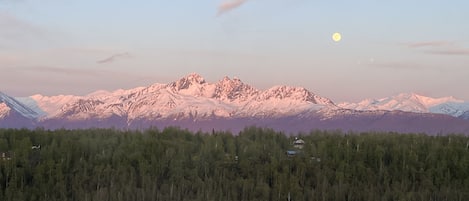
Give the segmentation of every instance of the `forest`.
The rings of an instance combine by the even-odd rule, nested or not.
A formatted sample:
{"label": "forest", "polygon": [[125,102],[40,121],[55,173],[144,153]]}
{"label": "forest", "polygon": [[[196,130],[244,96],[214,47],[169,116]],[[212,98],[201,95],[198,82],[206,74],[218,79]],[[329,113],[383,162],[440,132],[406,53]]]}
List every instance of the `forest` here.
{"label": "forest", "polygon": [[[297,200],[348,201],[381,200],[385,201],[438,200],[467,200],[469,196],[469,137],[461,135],[432,136],[412,133],[401,134],[376,132],[358,133],[314,130],[308,133],[284,133],[265,128],[249,127],[234,136],[231,132],[215,131],[208,133],[190,131],[174,127],[170,127],[160,130],[155,128],[142,131],[134,130],[99,129],[76,130],[14,129],[0,129],[0,200],[5,201],[142,201],[195,200],[206,201]],[[304,146],[300,150],[292,145],[296,137],[305,141]]]}

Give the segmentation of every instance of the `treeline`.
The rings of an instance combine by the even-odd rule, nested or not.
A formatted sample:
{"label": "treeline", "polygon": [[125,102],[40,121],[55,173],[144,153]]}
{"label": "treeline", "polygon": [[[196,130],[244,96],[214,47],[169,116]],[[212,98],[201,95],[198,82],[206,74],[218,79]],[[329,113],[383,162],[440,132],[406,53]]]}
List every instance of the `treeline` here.
{"label": "treeline", "polygon": [[305,141],[304,148],[289,156],[285,151],[294,149],[292,145],[294,137],[267,129],[251,127],[236,135],[227,132],[195,133],[176,128],[167,128],[161,131],[154,129],[143,131],[122,131],[110,129],[70,130],[30,130],[0,129],[0,200],[63,201],[146,201],[191,200],[216,201],[265,200],[322,200],[326,201],[343,200],[407,200],[467,200],[469,196],[469,137],[460,135],[430,136],[419,134],[369,133],[345,134],[341,132],[314,131],[296,136]]}

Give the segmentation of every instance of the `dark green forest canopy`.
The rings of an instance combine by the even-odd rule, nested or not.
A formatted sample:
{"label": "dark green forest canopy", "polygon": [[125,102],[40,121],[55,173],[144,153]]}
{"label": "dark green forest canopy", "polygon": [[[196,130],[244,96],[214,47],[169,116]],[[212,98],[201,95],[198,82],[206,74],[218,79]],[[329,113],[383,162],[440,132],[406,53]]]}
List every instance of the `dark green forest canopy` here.
{"label": "dark green forest canopy", "polygon": [[[68,130],[53,130],[0,129],[0,200],[78,200],[114,201],[125,200],[282,200],[336,200],[465,200],[469,197],[469,137],[460,135],[430,136],[421,134],[367,133],[345,134],[339,131],[314,131],[291,136],[268,129],[249,127],[235,136],[228,132],[196,133],[176,128],[167,128],[163,130],[127,131],[108,129]],[[306,141],[301,151],[293,147],[294,136]],[[295,151],[293,155],[287,155],[286,151]]]}

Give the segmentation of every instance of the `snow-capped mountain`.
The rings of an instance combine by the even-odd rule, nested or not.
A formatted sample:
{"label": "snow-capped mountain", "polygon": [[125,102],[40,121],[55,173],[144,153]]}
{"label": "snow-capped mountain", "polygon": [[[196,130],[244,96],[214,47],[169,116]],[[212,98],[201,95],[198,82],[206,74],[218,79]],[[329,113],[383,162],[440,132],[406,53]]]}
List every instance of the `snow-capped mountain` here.
{"label": "snow-capped mountain", "polygon": [[[200,75],[192,74],[168,84],[155,84],[148,87],[143,87],[127,90],[120,90],[112,92],[100,92],[81,97],[73,96],[45,97],[36,95],[31,98],[36,100],[39,107],[42,111],[47,111],[47,119],[59,118],[73,120],[81,120],[93,118],[105,119],[114,116],[126,118],[130,122],[137,119],[190,119],[213,118],[266,117],[292,115],[300,113],[306,110],[317,110],[323,107],[330,107],[335,106],[331,100],[318,96],[303,88],[296,87],[278,86],[262,91],[244,83],[238,78],[231,79],[226,77],[216,83],[208,83]],[[49,105],[56,105],[55,108]],[[40,106],[48,106],[43,108]]]}
{"label": "snow-capped mountain", "polygon": [[392,111],[397,110],[409,112],[424,113],[428,113],[445,114],[450,115],[455,117],[459,117],[463,118],[463,114],[466,112],[469,112],[469,102],[465,102],[461,100],[451,97],[433,98],[420,95],[414,93],[406,94],[408,93],[403,93],[398,95],[390,97],[378,99],[367,99],[362,101],[358,103],[340,103],[339,107],[356,110],[383,110]]}
{"label": "snow-capped mountain", "polygon": [[34,119],[40,116],[40,114],[35,111],[26,105],[25,105],[16,99],[5,94],[1,92],[0,93],[0,105],[1,103],[0,110],[0,117],[3,117],[7,116],[10,112],[16,112],[23,116],[27,118]]}
{"label": "snow-capped mountain", "polygon": [[62,107],[69,103],[74,102],[80,99],[82,97],[78,96],[68,95],[49,96],[45,96],[38,94],[29,97],[25,97],[17,98],[17,99],[24,104],[27,105],[34,110],[43,117],[46,118],[52,117],[58,114],[58,113]]}
{"label": "snow-capped mountain", "polygon": [[443,114],[447,114],[452,116],[461,118],[469,120],[469,102],[446,102],[431,107],[430,106],[429,111],[433,113]]}
{"label": "snow-capped mountain", "polygon": [[9,128],[13,128],[24,127],[31,128],[33,125],[36,118],[40,115],[27,106],[23,104],[14,98],[7,95],[1,92],[0,93],[0,127]]}
{"label": "snow-capped mountain", "polygon": [[125,90],[107,91],[100,90],[84,96],[65,95],[53,96],[34,95],[29,97],[14,98],[0,92],[0,127],[28,127],[39,126],[50,129],[63,128],[87,128],[94,127],[136,129],[154,127],[179,126],[194,130],[230,130],[235,132],[252,125],[267,127],[290,132],[307,131],[314,129],[339,129],[359,131],[370,131],[425,132],[434,134],[455,132],[469,134],[469,118],[469,111],[466,102],[451,97],[435,99],[414,94],[403,94],[393,97],[374,100],[366,100],[359,103],[344,103],[337,105],[329,99],[315,94],[303,87],[275,86],[265,90],[260,90],[242,82],[240,79],[225,77],[214,83],[208,83],[199,74],[191,74],[168,84],[157,83],[146,87],[139,87]]}

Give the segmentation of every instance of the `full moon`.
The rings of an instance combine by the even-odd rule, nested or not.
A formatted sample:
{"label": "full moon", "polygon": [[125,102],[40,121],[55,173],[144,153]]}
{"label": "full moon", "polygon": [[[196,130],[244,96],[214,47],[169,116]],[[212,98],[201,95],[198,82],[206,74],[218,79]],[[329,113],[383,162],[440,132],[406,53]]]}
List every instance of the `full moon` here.
{"label": "full moon", "polygon": [[341,40],[341,34],[337,32],[333,34],[332,37],[333,41],[338,42]]}

